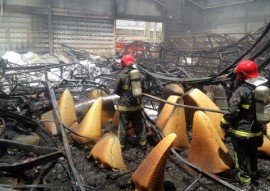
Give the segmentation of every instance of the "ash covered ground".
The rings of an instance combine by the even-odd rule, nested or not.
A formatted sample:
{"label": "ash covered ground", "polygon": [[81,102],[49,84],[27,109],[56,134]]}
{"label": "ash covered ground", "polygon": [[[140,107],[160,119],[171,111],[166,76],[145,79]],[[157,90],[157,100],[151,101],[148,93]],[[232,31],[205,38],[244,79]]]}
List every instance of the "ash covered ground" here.
{"label": "ash covered ground", "polygon": [[[157,143],[157,138],[152,131],[148,131],[148,147],[146,151],[143,151],[136,146],[135,137],[129,137],[129,142],[128,147],[123,153],[123,158],[127,166],[129,171],[125,173],[108,169],[102,167],[89,157],[91,147],[76,144],[71,138],[69,132],[66,133],[69,141],[73,161],[80,177],[83,181],[86,190],[96,191],[94,190],[113,191],[133,191],[134,189],[130,183],[130,179],[133,173]],[[44,185],[53,184],[58,186],[47,188],[42,188],[32,189],[32,190],[61,191],[77,190],[71,187],[72,182],[74,184],[69,178],[73,176],[69,168],[66,158],[61,157],[56,160],[45,165],[30,169],[23,173],[9,175],[11,174],[0,173],[0,184],[11,184],[11,180],[20,184],[29,185],[33,184],[33,180],[40,174],[41,170],[43,170],[39,183]],[[165,168],[164,180],[165,190],[170,191],[195,190],[214,190],[231,190],[227,188],[199,173],[187,166],[175,156],[171,153]],[[258,164],[260,169],[266,172],[259,180],[260,185],[252,189],[257,190],[266,191],[270,190],[270,175],[268,174],[270,171],[270,159],[260,154]],[[63,150],[63,142],[61,136],[51,136],[41,128],[38,128],[33,130],[35,132],[41,137],[40,146],[49,147],[55,147]],[[10,151],[0,160],[13,158],[13,162],[33,156],[33,153],[26,153],[15,151]],[[11,138],[17,134],[22,133],[11,122],[6,131],[6,138]],[[240,185],[229,177],[230,173],[224,173],[222,179],[240,188]],[[233,156],[233,150],[228,137],[225,143],[229,149],[232,156]],[[188,151],[179,153],[183,158],[187,159]],[[104,131],[110,131],[111,125],[107,124],[104,128],[103,126]],[[8,182],[3,181],[3,177],[6,177],[10,178]],[[25,188],[20,188],[16,190],[30,190]],[[221,175],[217,176],[221,178]],[[152,117],[154,120],[155,116]]]}
{"label": "ash covered ground", "polygon": [[[129,171],[128,173],[113,171],[110,169],[103,168],[92,159],[88,157],[91,149],[92,148],[84,146],[79,146],[71,141],[71,147],[72,155],[75,165],[79,172],[86,186],[86,190],[122,191],[132,191],[134,190],[133,186],[129,183],[132,174],[144,159],[154,146],[152,139],[148,140],[148,148],[145,152],[135,146],[135,138],[129,137],[129,146],[123,153],[124,160],[128,167]],[[195,184],[189,187],[201,174],[188,167],[176,157],[172,153],[167,161],[164,180],[165,190],[168,191],[197,190],[226,190],[231,190],[220,185],[216,182],[204,177],[200,178]],[[64,161],[60,160],[47,176],[47,181],[61,184],[69,180]],[[270,175],[265,177],[260,177],[259,182],[261,186],[254,187],[253,190],[270,191]],[[261,156],[258,163],[260,169],[264,170],[266,173],[270,172],[270,160],[262,156]],[[240,187],[239,183],[235,182],[227,177],[230,174],[226,174],[222,179],[235,186]],[[53,189],[49,189],[52,191],[61,190],[73,190],[66,188],[57,188]],[[185,151],[180,153],[181,157],[187,158],[187,152]],[[233,153],[231,143],[227,142],[228,147]]]}

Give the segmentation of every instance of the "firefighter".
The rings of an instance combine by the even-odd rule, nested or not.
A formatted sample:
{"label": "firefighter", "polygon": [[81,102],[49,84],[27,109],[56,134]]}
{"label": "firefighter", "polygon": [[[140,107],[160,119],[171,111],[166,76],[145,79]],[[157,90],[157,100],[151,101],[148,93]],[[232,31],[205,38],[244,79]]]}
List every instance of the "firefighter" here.
{"label": "firefighter", "polygon": [[234,70],[237,76],[238,84],[229,101],[229,107],[228,112],[224,114],[220,124],[223,130],[231,136],[231,141],[234,148],[234,153],[235,167],[237,171],[236,175],[236,179],[241,182],[242,186],[251,186],[251,183],[257,185],[258,172],[257,163],[257,148],[262,146],[263,140],[263,136],[265,132],[265,125],[259,123],[256,119],[255,103],[254,94],[254,90],[257,86],[264,85],[268,80],[259,75],[258,71],[258,67],[256,63],[250,60],[241,60],[237,66]]}
{"label": "firefighter", "polygon": [[[144,81],[144,76],[138,72],[134,66],[134,58],[130,55],[126,55],[121,58],[120,65],[123,70],[118,74],[114,86],[114,93],[120,96],[118,103],[117,109],[119,112],[119,119],[118,138],[119,138],[122,150],[125,150],[127,143],[127,132],[130,121],[136,133],[138,144],[142,150],[147,150],[146,141],[146,132],[143,121],[142,110],[143,109],[142,102],[141,94],[139,95],[134,95],[133,92],[142,92],[142,88],[146,88]],[[139,79],[133,83],[131,77],[132,72],[136,71],[139,75]]]}

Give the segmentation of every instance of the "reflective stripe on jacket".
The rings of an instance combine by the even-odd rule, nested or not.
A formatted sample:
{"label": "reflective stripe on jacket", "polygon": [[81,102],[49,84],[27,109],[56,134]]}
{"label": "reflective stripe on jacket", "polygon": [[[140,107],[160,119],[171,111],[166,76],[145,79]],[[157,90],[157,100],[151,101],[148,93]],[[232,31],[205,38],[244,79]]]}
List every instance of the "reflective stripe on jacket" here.
{"label": "reflective stripe on jacket", "polygon": [[235,134],[237,136],[248,138],[254,137],[261,136],[265,133],[262,131],[255,133],[251,133],[247,132],[234,129],[233,128],[229,128],[228,131],[229,132]]}
{"label": "reflective stripe on jacket", "polygon": [[134,106],[129,106],[129,107],[118,105],[117,108],[118,111],[135,111],[139,110],[143,108],[142,105]]}
{"label": "reflective stripe on jacket", "polygon": [[261,136],[263,135],[262,130],[263,130],[263,126],[256,121],[256,114],[254,101],[253,90],[254,88],[249,85],[245,84],[243,84],[235,90],[229,102],[229,106],[228,113],[225,113],[221,122],[226,125],[230,125],[232,127],[228,130],[232,135],[241,138],[248,138],[252,137]]}

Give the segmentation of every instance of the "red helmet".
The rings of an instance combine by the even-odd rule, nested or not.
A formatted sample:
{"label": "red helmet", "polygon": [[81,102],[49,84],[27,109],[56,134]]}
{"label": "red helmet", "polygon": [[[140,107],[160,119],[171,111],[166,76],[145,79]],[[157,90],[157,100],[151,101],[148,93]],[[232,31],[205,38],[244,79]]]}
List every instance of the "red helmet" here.
{"label": "red helmet", "polygon": [[123,56],[120,62],[120,65],[121,67],[125,67],[129,65],[133,65],[135,61],[133,57],[132,56],[128,54],[128,55]]}
{"label": "red helmet", "polygon": [[258,71],[258,67],[256,63],[254,61],[248,60],[242,60],[235,69],[236,74],[237,72],[238,79],[243,80],[254,78],[258,77],[259,75]]}

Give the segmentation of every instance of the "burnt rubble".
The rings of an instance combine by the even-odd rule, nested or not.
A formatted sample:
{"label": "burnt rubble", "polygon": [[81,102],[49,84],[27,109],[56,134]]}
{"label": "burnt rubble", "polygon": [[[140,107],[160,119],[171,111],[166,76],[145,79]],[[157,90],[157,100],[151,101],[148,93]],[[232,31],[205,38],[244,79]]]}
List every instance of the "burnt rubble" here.
{"label": "burnt rubble", "polygon": [[[219,35],[207,33],[173,37],[165,44],[160,45],[137,41],[129,44],[114,57],[110,58],[92,55],[82,50],[78,50],[66,45],[62,45],[62,52],[55,55],[47,55],[39,56],[34,53],[29,53],[22,55],[12,52],[3,56],[0,62],[0,157],[0,190],[44,190],[48,191],[61,190],[123,190],[127,191],[134,190],[130,180],[132,174],[148,154],[163,137],[162,133],[156,127],[154,122],[158,114],[159,104],[164,101],[160,97],[165,86],[171,83],[181,84],[185,92],[193,88],[209,91],[214,98],[217,88],[224,90],[222,96],[225,100],[234,87],[230,74],[235,65],[243,58],[255,60],[259,64],[259,68],[262,75],[269,78],[269,35],[270,26],[269,24],[252,34],[246,34],[237,40],[229,35]],[[129,136],[129,146],[123,153],[123,157],[128,167],[129,172],[114,171],[100,166],[88,155],[93,146],[77,144],[70,136],[71,132],[62,124],[57,102],[65,89],[69,88],[74,98],[75,103],[80,103],[88,99],[90,92],[94,89],[101,89],[111,94],[113,83],[117,74],[121,70],[118,63],[121,54],[128,51],[137,59],[137,68],[145,75],[148,85],[152,89],[147,93],[154,97],[144,96],[143,100],[145,108],[144,116],[146,124],[148,137],[148,147],[146,151],[140,150],[136,145],[135,137]],[[187,151],[179,152],[171,148],[170,156],[167,161],[165,169],[165,190],[241,190],[241,186],[232,177],[233,171],[222,174],[211,174],[195,166],[187,161]],[[259,169],[263,170],[259,180],[260,185],[254,190],[270,190],[270,166],[269,157],[260,155],[259,162]],[[56,116],[55,123],[59,125],[62,134],[55,136],[50,135],[45,129],[40,119],[41,115],[53,109]],[[103,128],[104,133],[113,131],[109,122]],[[232,155],[232,147],[228,138],[224,141]],[[8,56],[26,58],[11,62]],[[197,39],[196,43],[188,43],[190,39]],[[82,113],[79,117],[79,121],[84,117]]]}

